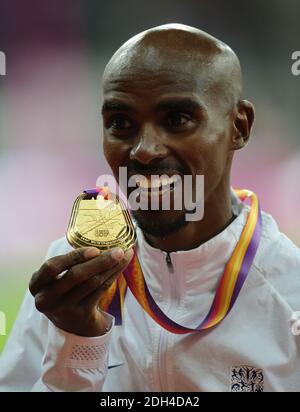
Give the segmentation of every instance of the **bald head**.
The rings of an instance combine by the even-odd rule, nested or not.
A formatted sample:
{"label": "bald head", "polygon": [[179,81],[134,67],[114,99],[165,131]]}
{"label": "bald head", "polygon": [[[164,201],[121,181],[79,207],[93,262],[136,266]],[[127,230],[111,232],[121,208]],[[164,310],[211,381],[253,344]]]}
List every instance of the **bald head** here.
{"label": "bald head", "polygon": [[241,70],[238,58],[231,48],[221,41],[202,31],[193,27],[179,24],[167,24],[147,30],[135,36],[122,45],[116,52],[106,66],[103,78],[104,91],[116,82],[122,81],[124,76],[128,79],[138,78],[141,72],[149,76],[149,80],[159,73],[171,71],[176,72],[184,83],[186,76],[192,76],[198,80],[200,92],[208,95],[212,103],[221,102],[229,109],[240,100],[242,92],[242,79]]}
{"label": "bald head", "polygon": [[[245,100],[241,100],[242,85],[240,64],[236,55],[228,46],[206,33],[195,28],[176,24],[156,27],[141,33],[126,42],[113,56],[106,67],[103,79],[103,147],[106,158],[116,178],[120,166],[128,166],[128,174],[159,175],[165,173],[195,176],[191,192],[194,199],[197,189],[196,176],[205,175],[205,210],[210,210],[212,214],[206,229],[196,228],[192,235],[186,233],[182,238],[191,238],[211,229],[217,220],[218,209],[225,220],[231,216],[230,197],[230,171],[234,151],[244,147],[248,140],[254,117],[253,105]],[[175,209],[171,211],[162,211],[152,214],[138,210],[135,217],[143,231],[154,237],[164,238],[186,227],[184,213]],[[167,246],[174,250],[172,242]]]}

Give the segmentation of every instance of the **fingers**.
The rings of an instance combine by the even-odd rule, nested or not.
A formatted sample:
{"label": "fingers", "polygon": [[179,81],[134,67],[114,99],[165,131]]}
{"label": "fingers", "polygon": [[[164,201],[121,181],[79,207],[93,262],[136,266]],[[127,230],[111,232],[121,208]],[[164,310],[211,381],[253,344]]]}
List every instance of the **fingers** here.
{"label": "fingers", "polygon": [[[79,302],[84,304],[84,305],[88,304],[87,299],[92,294],[97,290],[96,296],[99,296],[103,293],[108,290],[111,285],[114,281],[125,269],[128,265],[133,255],[133,251],[129,249],[125,254],[124,258],[119,264],[112,268],[104,272],[97,274],[84,283],[78,286],[71,291],[66,298],[68,304],[72,305]],[[97,303],[99,298],[96,298],[95,304]]]}
{"label": "fingers", "polygon": [[[66,255],[57,256],[56,258],[49,259],[33,277],[30,286],[31,293],[34,295],[36,308],[46,316],[58,327],[62,329],[81,336],[97,336],[103,334],[105,321],[102,313],[98,310],[99,298],[108,291],[107,290],[120,273],[127,267],[133,255],[133,249],[125,253],[120,249],[99,254],[99,250],[92,248],[80,248]],[[57,276],[64,271],[68,271],[61,277]]]}
{"label": "fingers", "polygon": [[[133,251],[127,252],[126,256],[121,249],[114,249],[114,250],[102,253],[101,255],[87,262],[81,263],[72,267],[62,278],[55,280],[36,293],[35,298],[35,304],[38,310],[44,313],[50,311],[59,306],[73,305],[77,303],[103,284],[111,276],[120,272],[126,268],[132,257]],[[115,259],[120,259],[123,255],[123,259],[119,262]]]}
{"label": "fingers", "polygon": [[83,283],[95,275],[106,271],[107,270],[115,268],[122,257],[124,257],[124,252],[121,250],[120,254],[118,250],[114,250],[112,251],[108,251],[103,253],[99,256],[87,262],[81,263],[72,267],[65,275],[46,287],[45,290],[50,300],[54,301],[71,290],[78,285]]}
{"label": "fingers", "polygon": [[35,295],[37,292],[50,283],[62,272],[69,269],[73,266],[93,258],[100,255],[100,251],[96,248],[90,248],[80,248],[76,249],[69,253],[51,258],[45,262],[43,264],[40,269],[35,272],[30,280],[29,289],[32,295]]}

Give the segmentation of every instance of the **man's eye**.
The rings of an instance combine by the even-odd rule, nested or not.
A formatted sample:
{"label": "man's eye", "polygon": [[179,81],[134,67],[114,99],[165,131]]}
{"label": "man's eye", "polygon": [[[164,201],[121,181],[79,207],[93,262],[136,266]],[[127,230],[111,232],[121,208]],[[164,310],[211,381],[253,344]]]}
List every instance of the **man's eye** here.
{"label": "man's eye", "polygon": [[186,114],[176,112],[168,114],[167,123],[170,128],[174,129],[178,128],[177,129],[183,128],[189,125],[189,124],[192,120],[191,117]]}
{"label": "man's eye", "polygon": [[112,130],[113,131],[125,131],[130,129],[133,125],[131,119],[124,115],[118,114],[120,115],[115,115],[110,118],[107,124],[107,128]]}

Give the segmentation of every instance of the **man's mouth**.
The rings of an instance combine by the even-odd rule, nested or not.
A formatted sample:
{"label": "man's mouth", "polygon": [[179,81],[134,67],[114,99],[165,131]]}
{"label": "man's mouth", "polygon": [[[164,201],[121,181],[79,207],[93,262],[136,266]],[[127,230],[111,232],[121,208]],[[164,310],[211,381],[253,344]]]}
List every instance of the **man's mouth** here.
{"label": "man's mouth", "polygon": [[141,192],[151,192],[151,193],[155,192],[158,194],[162,194],[168,191],[174,190],[175,187],[182,181],[182,177],[178,174],[170,175],[165,174],[161,175],[144,175],[143,176],[139,175],[133,176],[137,187],[139,188]]}

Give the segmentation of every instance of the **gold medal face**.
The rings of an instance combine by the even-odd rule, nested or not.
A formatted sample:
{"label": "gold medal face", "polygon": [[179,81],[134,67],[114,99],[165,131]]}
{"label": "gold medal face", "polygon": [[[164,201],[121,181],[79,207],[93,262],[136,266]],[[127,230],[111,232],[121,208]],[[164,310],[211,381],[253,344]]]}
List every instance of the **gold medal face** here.
{"label": "gold medal face", "polygon": [[71,246],[76,247],[93,246],[98,248],[103,251],[111,249],[115,247],[120,247],[125,251],[135,244],[136,238],[135,230],[128,211],[121,199],[114,195],[109,200],[105,200],[103,196],[98,196],[97,199],[91,198],[90,200],[86,194],[81,194],[75,201],[72,211],[67,233],[67,239]]}

